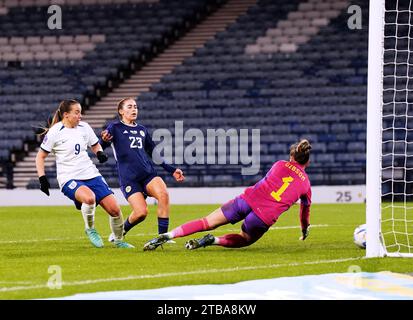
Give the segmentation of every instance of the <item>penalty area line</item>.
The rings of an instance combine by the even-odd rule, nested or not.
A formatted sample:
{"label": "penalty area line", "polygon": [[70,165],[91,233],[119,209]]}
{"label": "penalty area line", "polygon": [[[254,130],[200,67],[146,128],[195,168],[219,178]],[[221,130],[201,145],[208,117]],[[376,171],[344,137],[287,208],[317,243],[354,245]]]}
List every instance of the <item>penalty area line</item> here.
{"label": "penalty area line", "polygon": [[[326,260],[309,261],[298,263],[274,264],[258,266],[250,266],[230,268],[214,269],[205,270],[205,269],[183,272],[177,272],[154,274],[140,275],[124,277],[110,278],[66,282],[62,282],[62,287],[67,286],[80,286],[99,283],[123,281],[146,279],[150,279],[172,277],[180,276],[208,274],[228,272],[234,272],[254,270],[273,269],[288,267],[293,267],[309,265],[329,264],[334,263],[340,263],[358,260],[362,260],[362,257],[352,257],[354,258],[349,258]],[[46,284],[37,284],[39,285],[7,287],[0,288],[0,292],[9,292],[27,290],[43,289],[50,287]]]}

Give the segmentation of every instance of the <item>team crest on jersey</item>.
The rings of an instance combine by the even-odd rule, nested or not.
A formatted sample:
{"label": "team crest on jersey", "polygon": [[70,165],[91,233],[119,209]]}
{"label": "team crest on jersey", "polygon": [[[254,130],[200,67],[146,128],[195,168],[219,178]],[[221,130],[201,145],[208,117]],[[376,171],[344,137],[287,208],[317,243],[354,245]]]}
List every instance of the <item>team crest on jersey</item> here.
{"label": "team crest on jersey", "polygon": [[140,130],[140,135],[144,137],[145,135],[144,131],[142,130]]}
{"label": "team crest on jersey", "polygon": [[127,186],[125,189],[125,190],[128,194],[131,190],[132,189],[131,186]]}
{"label": "team crest on jersey", "polygon": [[76,181],[72,181],[68,186],[69,189],[73,190],[75,187],[76,189],[77,183]]}

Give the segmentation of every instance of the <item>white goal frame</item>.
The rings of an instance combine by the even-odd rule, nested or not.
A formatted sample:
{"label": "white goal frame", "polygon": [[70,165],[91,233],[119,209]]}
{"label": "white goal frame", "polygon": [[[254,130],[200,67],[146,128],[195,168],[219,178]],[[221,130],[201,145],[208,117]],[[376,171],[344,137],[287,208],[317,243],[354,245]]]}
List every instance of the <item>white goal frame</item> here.
{"label": "white goal frame", "polygon": [[383,238],[381,232],[382,198],[382,122],[383,96],[383,76],[384,42],[385,4],[385,0],[370,0],[369,9],[369,30],[368,53],[368,81],[367,104],[367,144],[366,167],[366,222],[367,226],[366,243],[366,257],[370,258],[387,256],[394,257],[413,257],[412,253],[388,253],[385,247]]}

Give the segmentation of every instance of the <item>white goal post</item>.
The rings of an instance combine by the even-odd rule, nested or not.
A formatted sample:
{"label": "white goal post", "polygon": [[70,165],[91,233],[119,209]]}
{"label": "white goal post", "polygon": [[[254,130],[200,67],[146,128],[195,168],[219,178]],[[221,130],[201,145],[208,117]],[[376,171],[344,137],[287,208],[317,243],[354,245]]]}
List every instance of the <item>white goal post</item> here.
{"label": "white goal post", "polygon": [[409,55],[413,48],[413,7],[412,0],[372,0],[369,6],[368,80],[367,111],[366,215],[367,232],[366,241],[366,257],[413,257],[413,160],[413,131],[413,57]]}

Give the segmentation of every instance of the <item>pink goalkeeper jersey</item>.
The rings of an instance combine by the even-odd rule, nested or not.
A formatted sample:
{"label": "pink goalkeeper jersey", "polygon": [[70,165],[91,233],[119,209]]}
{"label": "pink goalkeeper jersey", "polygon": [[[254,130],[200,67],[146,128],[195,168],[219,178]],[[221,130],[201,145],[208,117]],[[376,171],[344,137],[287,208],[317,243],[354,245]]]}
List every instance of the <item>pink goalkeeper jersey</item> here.
{"label": "pink goalkeeper jersey", "polygon": [[300,217],[302,230],[309,226],[309,219],[311,200],[311,187],[309,179],[302,166],[296,162],[278,161],[272,167],[265,177],[258,182],[253,186],[247,188],[241,196],[261,220],[269,226],[273,225],[281,214],[286,211],[296,202],[301,199]]}

